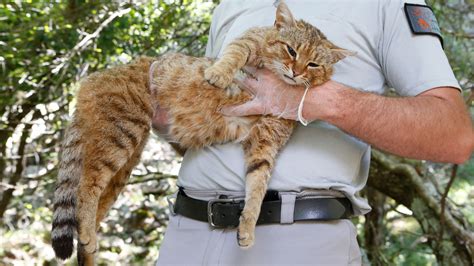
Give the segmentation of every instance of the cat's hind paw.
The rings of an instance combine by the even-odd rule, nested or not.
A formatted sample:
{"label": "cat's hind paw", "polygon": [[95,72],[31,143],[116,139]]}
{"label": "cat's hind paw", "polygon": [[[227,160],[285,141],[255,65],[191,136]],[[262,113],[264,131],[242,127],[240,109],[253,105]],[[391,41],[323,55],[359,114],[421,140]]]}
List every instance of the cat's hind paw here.
{"label": "cat's hind paw", "polygon": [[242,217],[241,216],[239,226],[237,232],[237,237],[238,245],[243,249],[247,249],[253,246],[255,238],[255,223],[249,220]]}
{"label": "cat's hind paw", "polygon": [[223,89],[227,87],[232,83],[233,79],[233,73],[228,73],[220,68],[215,66],[211,66],[205,70],[204,75],[205,80],[209,82],[210,84]]}
{"label": "cat's hind paw", "polygon": [[96,252],[97,248],[97,240],[95,231],[91,232],[93,233],[85,232],[80,232],[79,235],[79,243],[82,247],[84,251],[90,254],[92,254]]}

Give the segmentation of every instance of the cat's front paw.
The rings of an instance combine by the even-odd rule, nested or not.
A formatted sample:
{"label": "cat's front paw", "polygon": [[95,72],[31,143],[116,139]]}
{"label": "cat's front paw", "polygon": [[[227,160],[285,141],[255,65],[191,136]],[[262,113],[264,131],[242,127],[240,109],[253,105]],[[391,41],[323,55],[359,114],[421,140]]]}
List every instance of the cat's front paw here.
{"label": "cat's front paw", "polygon": [[79,243],[87,253],[92,254],[96,252],[97,248],[97,242],[96,233],[93,229],[92,233],[90,230],[80,230],[79,237]]}
{"label": "cat's front paw", "polygon": [[255,238],[255,230],[256,222],[252,219],[246,218],[243,214],[240,218],[240,220],[237,232],[237,238],[239,246],[243,249],[247,249],[253,246]]}
{"label": "cat's front paw", "polygon": [[233,79],[233,73],[228,73],[220,68],[215,66],[210,66],[212,67],[207,68],[204,73],[204,77],[210,84],[224,89],[225,88],[231,84]]}

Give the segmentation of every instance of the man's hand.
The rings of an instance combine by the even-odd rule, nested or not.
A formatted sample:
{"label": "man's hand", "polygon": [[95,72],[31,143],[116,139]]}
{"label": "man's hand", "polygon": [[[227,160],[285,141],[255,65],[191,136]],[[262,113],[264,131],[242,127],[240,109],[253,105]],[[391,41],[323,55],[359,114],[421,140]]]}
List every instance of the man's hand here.
{"label": "man's hand", "polygon": [[172,140],[169,134],[169,126],[170,126],[168,114],[168,110],[161,108],[158,106],[155,110],[154,115],[152,119],[152,124],[153,132],[157,135],[165,139],[174,149],[179,155],[184,156],[186,149],[182,147],[176,142]]}
{"label": "man's hand", "polygon": [[229,116],[268,115],[280,117],[288,119],[297,120],[297,115],[298,107],[303,96],[305,88],[301,86],[291,86],[283,81],[270,71],[265,69],[258,69],[260,70],[249,71],[257,78],[255,79],[250,77],[243,79],[235,79],[239,86],[253,95],[253,99],[241,105],[223,107],[221,111],[224,115]]}
{"label": "man's hand", "polygon": [[154,115],[152,119],[152,126],[153,130],[157,135],[162,137],[168,140],[168,137],[169,123],[167,110],[158,106],[157,106],[155,110]]}

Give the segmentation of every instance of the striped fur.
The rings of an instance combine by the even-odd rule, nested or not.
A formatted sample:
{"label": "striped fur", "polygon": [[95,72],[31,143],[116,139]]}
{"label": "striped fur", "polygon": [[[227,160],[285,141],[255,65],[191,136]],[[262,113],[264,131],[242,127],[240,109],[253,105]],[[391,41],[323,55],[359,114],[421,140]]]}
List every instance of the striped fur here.
{"label": "striped fur", "polygon": [[62,146],[62,156],[59,168],[58,177],[58,183],[55,192],[54,199],[52,233],[51,235],[53,248],[57,256],[62,259],[70,257],[73,251],[73,240],[77,227],[77,221],[75,215],[75,209],[77,204],[76,193],[80,178],[82,165],[82,146],[80,129],[77,123],[73,122],[66,131]]}
{"label": "striped fur", "polygon": [[62,147],[61,159],[54,199],[54,208],[52,232],[52,246],[58,258],[65,259],[72,255],[74,234],[78,233],[79,242],[78,255],[79,265],[93,265],[96,246],[96,233],[100,223],[126,183],[133,168],[138,162],[144,146],[148,138],[152,117],[154,110],[149,88],[148,72],[150,64],[156,59],[143,57],[128,65],[119,67],[93,74],[81,82],[81,86],[77,96],[78,102],[72,122],[66,131]]}
{"label": "striped fur", "polygon": [[[52,237],[52,244],[58,258],[64,259],[72,255],[73,247],[73,237],[77,230],[79,246],[78,251],[78,265],[94,265],[94,254],[97,248],[97,235],[99,225],[125,185],[134,166],[138,163],[144,146],[148,138],[153,116],[161,117],[165,109],[169,124],[168,137],[181,150],[196,149],[215,144],[230,142],[242,143],[247,166],[245,207],[242,213],[238,230],[238,241],[240,246],[249,247],[253,244],[255,226],[277,154],[291,136],[296,122],[267,116],[226,117],[217,112],[224,106],[241,104],[252,98],[248,93],[242,92],[232,80],[235,73],[246,64],[270,69],[280,76],[287,74],[294,68],[300,68],[301,62],[315,61],[321,66],[315,69],[306,68],[297,70],[301,75],[295,79],[297,84],[314,85],[322,84],[330,78],[333,64],[343,57],[341,50],[332,44],[315,28],[303,21],[293,21],[291,13],[281,1],[276,13],[282,13],[276,27],[256,28],[250,30],[227,47],[222,58],[217,61],[172,53],[156,58],[142,57],[127,65],[117,67],[93,74],[81,82],[73,121],[66,131],[63,146],[57,188],[55,192]],[[292,57],[286,49],[291,44],[300,56]],[[216,86],[228,88],[219,90]]]}

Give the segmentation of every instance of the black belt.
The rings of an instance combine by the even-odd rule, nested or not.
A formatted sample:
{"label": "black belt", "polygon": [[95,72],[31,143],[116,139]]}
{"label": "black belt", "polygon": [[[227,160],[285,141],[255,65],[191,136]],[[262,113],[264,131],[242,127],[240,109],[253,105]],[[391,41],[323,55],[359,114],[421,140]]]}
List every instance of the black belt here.
{"label": "black belt", "polygon": [[[223,228],[238,227],[240,214],[244,206],[244,201],[225,198],[213,199],[208,201],[200,200],[189,197],[180,189],[177,196],[173,211],[176,213],[192,219],[207,222],[214,227]],[[294,209],[294,221],[325,220],[348,219],[352,214],[352,207],[350,201],[346,198],[296,198]],[[277,191],[268,191],[262,205],[261,212],[256,224],[280,223],[281,206],[282,202],[279,198]]]}

